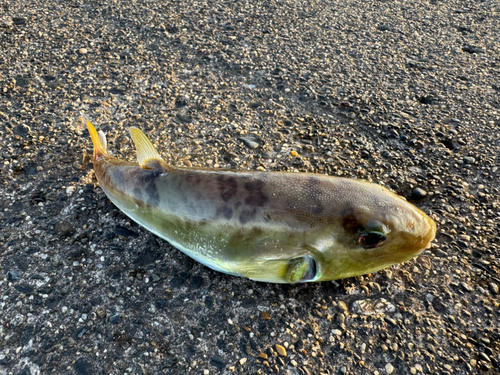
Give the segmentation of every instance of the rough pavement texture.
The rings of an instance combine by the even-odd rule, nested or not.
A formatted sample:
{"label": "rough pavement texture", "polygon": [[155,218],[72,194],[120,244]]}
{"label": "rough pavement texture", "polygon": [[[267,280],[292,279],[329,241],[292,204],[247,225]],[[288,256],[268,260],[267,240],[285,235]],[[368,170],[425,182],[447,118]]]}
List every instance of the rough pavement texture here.
{"label": "rough pavement texture", "polygon": [[[500,368],[500,245],[499,241],[500,9],[498,1],[359,1],[282,0],[230,1],[106,1],[2,1],[0,9],[0,374],[269,374],[408,374],[497,373]],[[96,182],[90,162],[91,144],[77,117],[81,110],[108,134],[110,151],[129,161],[136,157],[126,129],[133,124],[145,130],[171,164],[247,169],[305,171],[373,180],[389,187],[435,217],[439,233],[433,247],[414,260],[371,275],[322,284],[278,285],[258,283],[217,273],[197,263],[133,223],[110,203]]]}

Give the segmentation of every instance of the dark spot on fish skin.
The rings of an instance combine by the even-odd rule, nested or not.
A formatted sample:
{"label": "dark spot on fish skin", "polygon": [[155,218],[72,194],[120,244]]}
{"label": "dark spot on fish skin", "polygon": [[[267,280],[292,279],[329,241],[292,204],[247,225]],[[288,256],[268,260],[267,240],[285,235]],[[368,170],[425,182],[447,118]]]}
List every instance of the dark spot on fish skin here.
{"label": "dark spot on fish skin", "polygon": [[159,177],[161,173],[159,171],[153,170],[141,170],[138,175],[138,182],[141,183],[147,184],[151,182],[153,182]]}
{"label": "dark spot on fish skin", "polygon": [[155,180],[149,182],[146,186],[145,191],[147,194],[147,203],[151,205],[151,206],[155,206],[158,205],[160,200]]}
{"label": "dark spot on fish skin", "polygon": [[226,204],[225,206],[219,207],[217,210],[216,215],[219,216],[224,216],[226,219],[230,220],[233,214],[233,210],[229,207]]}
{"label": "dark spot on fish skin", "polygon": [[234,206],[235,206],[235,209],[237,209],[243,204],[239,201],[237,202],[236,202]]}
{"label": "dark spot on fish skin", "polygon": [[251,210],[244,210],[240,213],[239,220],[241,224],[245,224],[251,221],[255,218],[257,210],[255,208]]}
{"label": "dark spot on fish skin", "polygon": [[124,174],[122,170],[123,169],[117,168],[113,171],[113,179],[117,185],[123,185],[125,181]]}
{"label": "dark spot on fish skin", "polygon": [[255,243],[256,240],[261,239],[265,234],[264,230],[253,226],[250,230],[240,231],[235,232],[230,238],[228,242],[230,246],[242,246],[246,244],[250,246],[250,243]]}
{"label": "dark spot on fish skin", "polygon": [[316,177],[312,176],[307,179],[307,183],[306,188],[310,199],[312,204],[311,203],[312,208],[311,213],[315,215],[319,215],[323,212],[325,208],[320,198],[323,193],[321,187],[321,181]]}
{"label": "dark spot on fish skin", "polygon": [[261,228],[255,227],[253,227],[250,232],[249,236],[252,240],[253,239],[260,237],[264,234],[264,232]]}
{"label": "dark spot on fish skin", "polygon": [[342,221],[342,225],[344,229],[347,233],[358,233],[364,227],[360,221],[360,215],[356,213],[356,210],[352,207],[347,207],[342,211],[341,215]]}
{"label": "dark spot on fish skin", "polygon": [[221,196],[225,203],[226,202],[227,202],[236,194],[237,190],[237,182],[235,178],[231,177],[224,178],[224,175],[218,175],[217,180],[218,186],[221,193]]}
{"label": "dark spot on fish skin", "polygon": [[139,187],[135,186],[133,190],[133,194],[135,198],[140,199],[142,198],[142,191]]}
{"label": "dark spot on fish skin", "polygon": [[134,194],[136,189],[141,189],[141,198],[148,204],[152,206],[157,206],[160,200],[156,183],[158,179],[165,170],[162,168],[157,168],[153,169],[136,169],[132,175],[131,173],[131,181],[134,181],[134,184],[137,185],[134,189]]}
{"label": "dark spot on fish skin", "polygon": [[189,172],[184,171],[184,173],[183,175],[185,180],[188,182],[192,183],[192,184],[197,186],[201,184],[202,180],[199,174],[195,173]]}
{"label": "dark spot on fish skin", "polygon": [[246,182],[244,186],[247,191],[249,195],[245,200],[245,203],[251,206],[257,206],[259,207],[264,205],[268,200],[268,198],[263,191],[264,185],[265,185],[264,181],[256,179],[252,181]]}

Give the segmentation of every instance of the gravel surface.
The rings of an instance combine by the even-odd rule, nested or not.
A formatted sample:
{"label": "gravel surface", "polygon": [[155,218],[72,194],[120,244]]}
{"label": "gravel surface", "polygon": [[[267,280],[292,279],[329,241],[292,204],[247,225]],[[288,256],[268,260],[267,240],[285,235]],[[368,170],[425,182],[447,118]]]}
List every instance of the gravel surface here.
{"label": "gravel surface", "polygon": [[[419,0],[415,1],[224,0],[158,1],[3,0],[0,11],[0,374],[271,374],[492,374],[500,372],[500,227],[499,172],[500,138],[500,6],[498,1]],[[372,180],[395,190],[435,218],[439,231],[433,247],[414,260],[370,275],[319,284],[279,285],[259,283],[214,272],[191,259],[130,221],[105,196],[92,173],[91,143],[77,116],[81,110],[108,134],[108,148],[118,157],[133,160],[136,156],[126,129],[132,125],[143,128],[171,164],[274,171],[305,171]]]}

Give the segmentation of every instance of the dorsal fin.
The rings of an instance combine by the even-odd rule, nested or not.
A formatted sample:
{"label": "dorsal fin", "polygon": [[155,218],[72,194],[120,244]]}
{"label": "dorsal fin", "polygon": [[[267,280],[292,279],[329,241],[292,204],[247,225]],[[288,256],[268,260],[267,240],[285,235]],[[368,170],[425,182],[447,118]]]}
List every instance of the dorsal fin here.
{"label": "dorsal fin", "polygon": [[130,132],[132,139],[136,147],[138,163],[142,168],[146,167],[146,161],[150,162],[149,158],[150,159],[154,159],[162,161],[161,157],[151,142],[143,132],[139,129],[135,127],[131,127]]}

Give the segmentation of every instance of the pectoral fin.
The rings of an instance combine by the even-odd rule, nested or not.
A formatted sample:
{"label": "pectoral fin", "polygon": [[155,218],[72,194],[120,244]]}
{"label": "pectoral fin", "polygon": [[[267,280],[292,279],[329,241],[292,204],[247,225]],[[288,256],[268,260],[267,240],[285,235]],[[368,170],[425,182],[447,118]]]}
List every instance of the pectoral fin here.
{"label": "pectoral fin", "polygon": [[130,132],[132,139],[136,147],[138,162],[141,168],[148,169],[152,169],[148,166],[152,161],[157,160],[163,162],[163,160],[157,151],[152,143],[147,137],[140,129],[134,127],[130,127]]}
{"label": "pectoral fin", "polygon": [[296,258],[290,260],[287,269],[286,276],[290,283],[316,281],[319,269],[316,261],[311,255],[306,255]]}
{"label": "pectoral fin", "polygon": [[281,283],[288,283],[311,282],[317,280],[321,275],[319,265],[316,260],[312,255],[307,254],[297,256],[290,258],[270,258],[259,260],[254,260],[243,268],[238,269],[238,272],[251,279],[258,281]]}

